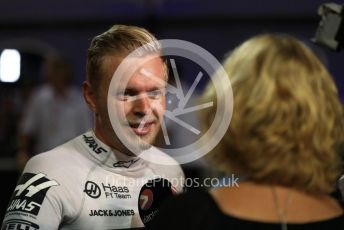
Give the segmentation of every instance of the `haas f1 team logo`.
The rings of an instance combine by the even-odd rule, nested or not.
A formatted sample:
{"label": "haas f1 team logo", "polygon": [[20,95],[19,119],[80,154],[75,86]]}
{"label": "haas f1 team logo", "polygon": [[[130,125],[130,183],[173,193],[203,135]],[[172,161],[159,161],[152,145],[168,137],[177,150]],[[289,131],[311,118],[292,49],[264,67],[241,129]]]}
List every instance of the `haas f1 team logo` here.
{"label": "haas f1 team logo", "polygon": [[53,186],[57,186],[59,184],[54,180],[49,180],[45,174],[41,173],[37,174],[29,173],[24,173],[15,189],[14,193],[12,197],[9,205],[7,209],[7,212],[19,211],[29,213],[34,215],[38,214],[44,199],[49,188]]}
{"label": "haas f1 team logo", "polygon": [[85,185],[84,192],[90,197],[95,199],[100,197],[101,193],[100,187],[95,183],[91,181],[87,181]]}

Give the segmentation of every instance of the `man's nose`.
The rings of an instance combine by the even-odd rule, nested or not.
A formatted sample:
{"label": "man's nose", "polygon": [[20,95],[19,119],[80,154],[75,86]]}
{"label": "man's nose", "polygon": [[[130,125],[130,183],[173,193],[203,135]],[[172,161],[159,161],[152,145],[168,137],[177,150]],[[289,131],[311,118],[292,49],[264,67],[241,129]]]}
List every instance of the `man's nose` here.
{"label": "man's nose", "polygon": [[150,101],[147,95],[143,94],[144,95],[140,95],[134,102],[133,109],[135,115],[143,116],[148,114],[149,112],[150,114],[151,106]]}

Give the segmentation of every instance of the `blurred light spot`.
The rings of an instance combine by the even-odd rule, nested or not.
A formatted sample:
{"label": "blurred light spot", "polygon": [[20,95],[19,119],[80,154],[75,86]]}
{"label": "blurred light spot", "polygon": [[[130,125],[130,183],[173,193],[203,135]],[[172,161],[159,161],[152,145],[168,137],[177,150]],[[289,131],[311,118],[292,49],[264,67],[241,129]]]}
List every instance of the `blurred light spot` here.
{"label": "blurred light spot", "polygon": [[1,54],[0,57],[0,81],[3,82],[12,83],[18,81],[18,80],[20,76],[20,72],[21,66],[20,67],[21,61],[21,57],[19,52],[15,49],[4,49]]}

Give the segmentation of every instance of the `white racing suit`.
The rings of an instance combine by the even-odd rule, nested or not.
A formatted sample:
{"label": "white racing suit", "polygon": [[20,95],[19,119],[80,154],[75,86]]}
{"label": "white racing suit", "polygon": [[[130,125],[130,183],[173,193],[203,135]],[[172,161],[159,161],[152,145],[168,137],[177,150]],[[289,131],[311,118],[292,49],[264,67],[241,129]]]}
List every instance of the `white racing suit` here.
{"label": "white racing suit", "polygon": [[[128,229],[143,228],[154,216],[158,211],[159,203],[170,194],[182,192],[184,175],[180,167],[176,164],[167,166],[155,164],[137,157],[129,157],[114,151],[95,137],[94,132],[90,131],[52,150],[33,157],[27,164],[9,203],[1,230],[10,229],[17,230],[33,230],[40,229],[44,230],[63,229]],[[171,163],[175,160],[153,147],[149,151],[152,157],[158,156]],[[159,182],[157,186],[150,187],[156,178],[163,178],[164,185]],[[170,183],[173,179],[174,183]]]}

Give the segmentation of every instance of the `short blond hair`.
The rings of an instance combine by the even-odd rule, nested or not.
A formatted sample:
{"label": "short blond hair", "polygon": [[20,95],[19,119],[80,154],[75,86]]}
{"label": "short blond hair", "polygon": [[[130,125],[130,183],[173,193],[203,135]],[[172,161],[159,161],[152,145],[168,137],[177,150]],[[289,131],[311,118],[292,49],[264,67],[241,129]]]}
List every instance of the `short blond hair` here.
{"label": "short blond hair", "polygon": [[100,83],[106,74],[106,72],[104,69],[103,64],[106,58],[111,57],[120,57],[124,58],[130,53],[140,47],[147,45],[144,50],[152,52],[160,52],[161,47],[158,41],[154,35],[145,29],[140,27],[135,26],[123,25],[113,25],[112,27],[103,33],[94,37],[91,43],[87,53],[87,58],[86,69],[87,79],[95,90],[98,91]]}
{"label": "short blond hair", "polygon": [[[328,193],[332,191],[342,168],[342,164],[338,149],[344,144],[344,120],[343,106],[339,99],[337,89],[330,75],[318,58],[303,44],[296,39],[286,35],[276,35],[266,34],[254,37],[245,42],[233,51],[229,58],[225,60],[224,67],[231,81],[234,98],[234,108],[230,127],[223,139],[210,156],[213,163],[224,171],[240,173],[257,182],[281,185],[300,188],[308,192],[319,193]],[[204,100],[208,101],[216,98],[215,92],[209,85],[204,94]],[[203,123],[208,127],[213,115],[210,111],[202,114]]]}

